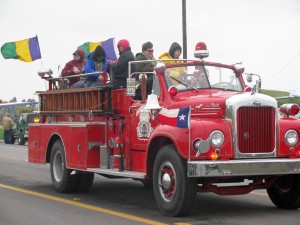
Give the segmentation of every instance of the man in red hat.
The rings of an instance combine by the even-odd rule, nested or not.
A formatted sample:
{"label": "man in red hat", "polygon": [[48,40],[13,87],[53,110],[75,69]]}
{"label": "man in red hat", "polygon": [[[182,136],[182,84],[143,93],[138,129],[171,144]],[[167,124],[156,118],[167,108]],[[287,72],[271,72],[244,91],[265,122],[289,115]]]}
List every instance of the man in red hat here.
{"label": "man in red hat", "polygon": [[114,87],[119,88],[126,88],[126,84],[128,76],[128,62],[130,61],[134,61],[135,59],[133,53],[132,53],[129,41],[125,39],[123,39],[118,42],[117,46],[119,51],[119,55],[118,62],[112,66],[111,70],[113,78],[111,83]]}

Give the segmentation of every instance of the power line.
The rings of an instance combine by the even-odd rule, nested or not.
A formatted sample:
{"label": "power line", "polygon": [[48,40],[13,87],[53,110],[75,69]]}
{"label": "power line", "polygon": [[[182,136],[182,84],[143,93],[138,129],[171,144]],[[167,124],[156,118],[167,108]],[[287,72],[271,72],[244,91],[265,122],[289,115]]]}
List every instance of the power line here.
{"label": "power line", "polygon": [[280,8],[285,9],[296,11],[300,12],[300,9],[288,7],[283,6],[270,3],[265,3],[252,0],[243,0],[245,1],[257,4],[269,6]]}
{"label": "power line", "polygon": [[286,64],[279,70],[275,73],[274,74],[273,76],[266,81],[264,82],[267,83],[278,75],[283,71],[293,62],[299,57],[300,53],[300,52],[298,52],[295,57],[294,57]]}

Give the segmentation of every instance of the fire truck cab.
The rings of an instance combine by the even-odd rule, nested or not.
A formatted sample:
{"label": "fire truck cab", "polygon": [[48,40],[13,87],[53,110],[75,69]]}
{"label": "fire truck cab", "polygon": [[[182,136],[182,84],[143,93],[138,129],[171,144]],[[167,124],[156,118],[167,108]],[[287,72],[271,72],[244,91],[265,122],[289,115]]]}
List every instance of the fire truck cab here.
{"label": "fire truck cab", "polygon": [[[266,189],[271,200],[278,208],[297,209],[300,205],[300,144],[299,139],[300,121],[289,116],[299,113],[299,107],[294,104],[286,104],[278,108],[276,100],[269,96],[259,93],[259,81],[253,89],[246,86],[244,78],[244,69],[238,66],[205,61],[208,53],[205,43],[199,42],[196,47],[194,60],[174,60],[171,64],[158,59],[154,72],[144,73],[131,70],[132,65],[151,61],[137,61],[129,63],[129,75],[126,88],[116,89],[108,84],[103,87],[53,90],[54,79],[44,74],[39,75],[50,82],[47,91],[38,91],[39,101],[39,121],[29,125],[28,158],[29,162],[42,164],[49,163],[52,182],[55,189],[59,192],[85,192],[90,190],[95,174],[110,177],[125,177],[143,181],[146,186],[151,185],[159,208],[162,213],[169,216],[184,216],[190,213],[197,192],[213,192],[220,195],[231,195],[246,194],[256,189]],[[149,78],[153,80],[151,93],[146,93]],[[137,96],[137,83],[141,91],[141,95]],[[247,79],[251,80],[254,74],[248,74]]]}

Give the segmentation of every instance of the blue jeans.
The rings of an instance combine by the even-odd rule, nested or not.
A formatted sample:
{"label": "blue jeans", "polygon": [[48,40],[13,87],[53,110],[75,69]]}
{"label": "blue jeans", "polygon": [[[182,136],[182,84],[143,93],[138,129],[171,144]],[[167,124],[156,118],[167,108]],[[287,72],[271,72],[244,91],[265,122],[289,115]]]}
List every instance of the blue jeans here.
{"label": "blue jeans", "polygon": [[12,130],[11,129],[9,130],[4,130],[4,140],[5,144],[10,144],[11,143],[10,138],[11,140],[11,134]]}
{"label": "blue jeans", "polygon": [[97,87],[104,86],[103,81],[97,81],[99,80],[95,81],[91,81],[87,80],[84,85],[86,87]]}
{"label": "blue jeans", "polygon": [[73,88],[71,89],[76,88],[84,88],[84,84],[83,81],[80,80],[70,86],[70,88]]}

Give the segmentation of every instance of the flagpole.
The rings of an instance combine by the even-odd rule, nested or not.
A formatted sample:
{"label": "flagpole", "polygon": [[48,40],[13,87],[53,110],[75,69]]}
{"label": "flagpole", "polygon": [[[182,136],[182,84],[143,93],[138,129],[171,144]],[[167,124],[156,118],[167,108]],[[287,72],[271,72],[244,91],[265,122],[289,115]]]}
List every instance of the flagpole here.
{"label": "flagpole", "polygon": [[190,161],[190,156],[191,148],[190,150],[191,146],[191,124],[190,126],[191,120],[190,122],[191,116],[191,108],[189,105],[189,116],[188,120],[189,118],[188,125],[188,142],[189,142],[188,146],[189,150],[189,154],[188,161]]}

